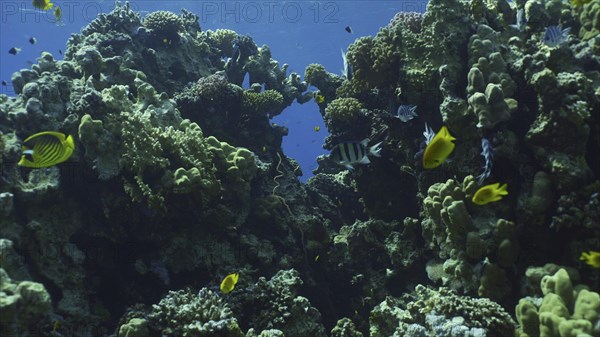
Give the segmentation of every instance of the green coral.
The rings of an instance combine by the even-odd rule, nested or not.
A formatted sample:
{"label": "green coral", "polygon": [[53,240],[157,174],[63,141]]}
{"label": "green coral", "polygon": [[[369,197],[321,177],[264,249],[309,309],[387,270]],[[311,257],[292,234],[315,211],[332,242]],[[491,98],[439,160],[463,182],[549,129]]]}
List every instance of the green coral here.
{"label": "green coral", "polygon": [[225,55],[229,56],[233,55],[234,51],[234,42],[238,35],[235,31],[228,29],[218,29],[213,32],[209,30],[206,33],[207,36],[212,43],[210,43],[221,51],[221,55]]}
{"label": "green coral", "polygon": [[[581,27],[579,32],[579,36],[583,41],[587,41],[596,38],[600,33],[600,4],[596,1],[588,1],[589,3],[583,6],[583,8],[579,16],[579,20],[581,23]],[[596,51],[598,51],[598,44],[596,41]]]}
{"label": "green coral", "polygon": [[335,327],[332,329],[331,334],[332,337],[363,337],[363,334],[358,330],[353,322],[348,318],[343,318],[338,320]]}
{"label": "green coral", "polygon": [[334,74],[326,71],[324,66],[320,64],[313,63],[308,65],[305,70],[304,80],[308,83],[318,88],[321,93],[327,101],[332,101],[335,97],[337,88],[341,85],[343,80],[341,77]]}
{"label": "green coral", "polygon": [[96,169],[101,180],[107,180],[118,175],[121,169],[119,157],[114,155],[118,152],[118,143],[112,141],[110,132],[105,129],[101,120],[95,120],[87,114],[82,117],[78,130],[79,140],[86,150],[83,155],[88,162],[93,162]]}
{"label": "green coral", "polygon": [[544,296],[541,301],[529,298],[521,299],[516,307],[516,316],[519,323],[519,328],[517,332],[519,337],[560,337],[583,336],[597,336],[594,326],[600,317],[600,295],[583,287],[574,287],[568,274],[565,269],[560,269],[553,275],[545,275],[540,282],[540,287]]}
{"label": "green coral", "polygon": [[[427,271],[430,278],[454,289],[461,289],[494,299],[500,299],[509,294],[509,283],[504,269],[513,267],[516,260],[516,251],[515,226],[514,222],[487,216],[473,216],[470,207],[470,199],[477,189],[473,176],[466,176],[462,183],[450,179],[444,183],[438,183],[431,185],[423,202],[423,209],[422,234],[429,248],[437,252],[438,258],[429,261]],[[480,277],[476,272],[477,267],[474,261],[486,261]],[[490,258],[494,263],[489,262]]]}
{"label": "green coral", "polygon": [[[126,180],[125,189],[132,199],[138,202],[146,200],[151,207],[157,209],[165,209],[165,193],[173,192],[171,182],[175,181],[176,192],[201,191],[208,201],[220,192],[220,185],[216,177],[212,162],[212,155],[209,151],[202,132],[198,125],[187,120],[183,120],[177,129],[171,127],[164,129],[157,125],[150,113],[140,114],[134,114],[122,113],[124,119],[121,130],[121,137],[124,149],[122,158],[123,166],[133,173],[133,181]],[[196,168],[193,179],[181,182],[181,170],[176,178],[169,169],[174,169],[176,173],[179,168],[189,169]],[[181,184],[187,185],[183,189]]]}
{"label": "green coral", "polygon": [[352,82],[358,87],[363,88],[394,88],[399,78],[400,58],[401,54],[399,48],[401,41],[400,36],[395,29],[388,27],[383,27],[374,38],[369,36],[359,38],[348,48],[347,57],[349,63],[352,67],[354,77]]}
{"label": "green coral", "polygon": [[177,102],[183,116],[202,123],[204,128],[213,126],[210,121],[218,117],[222,119],[221,114],[228,115],[235,115],[240,106],[243,95],[243,88],[229,82],[223,73],[216,73],[200,79],[191,86],[186,88],[174,97]]}
{"label": "green coral", "polygon": [[151,34],[160,39],[166,38],[167,39],[176,39],[178,36],[178,32],[183,30],[183,22],[178,15],[172,12],[168,11],[160,10],[151,13],[147,15],[143,22],[143,25],[151,30]]}
{"label": "green coral", "polygon": [[120,326],[119,331],[119,336],[124,337],[144,337],[149,335],[149,332],[146,320],[141,318],[132,318],[127,323]]}
{"label": "green coral", "polygon": [[241,108],[248,114],[253,115],[268,115],[271,117],[278,115],[284,109],[283,100],[283,96],[278,92],[274,90],[266,90],[263,92],[256,92],[247,90],[243,92]]}
{"label": "green coral", "polygon": [[228,181],[244,182],[249,183],[254,177],[257,171],[257,164],[253,153],[247,149],[234,147],[225,142],[220,142],[215,137],[211,136],[205,139],[209,149],[213,154],[215,163],[220,174],[224,174]]}
{"label": "green coral", "polygon": [[258,54],[251,56],[250,58],[243,68],[249,75],[250,84],[258,83],[260,84],[264,84],[266,89],[274,89],[280,91],[282,89],[286,76],[288,65],[284,64],[280,69],[278,61],[272,60],[270,48],[266,45],[264,45],[258,49]]}
{"label": "green coral", "polygon": [[501,53],[494,50],[499,49],[498,33],[488,26],[482,24],[477,27],[477,34],[472,35],[469,42],[469,62],[472,66],[468,74],[468,84],[467,88],[469,113],[473,114],[479,118],[478,127],[482,127],[487,129],[492,128],[498,123],[508,120],[517,107],[517,101],[509,97],[514,95],[516,88],[516,84],[508,73],[507,66]]}
{"label": "green coral", "polygon": [[351,128],[355,127],[361,115],[361,111],[364,107],[360,101],[354,98],[348,97],[350,98],[337,98],[329,103],[325,109],[325,114],[324,118],[326,126],[332,132],[351,129]]}

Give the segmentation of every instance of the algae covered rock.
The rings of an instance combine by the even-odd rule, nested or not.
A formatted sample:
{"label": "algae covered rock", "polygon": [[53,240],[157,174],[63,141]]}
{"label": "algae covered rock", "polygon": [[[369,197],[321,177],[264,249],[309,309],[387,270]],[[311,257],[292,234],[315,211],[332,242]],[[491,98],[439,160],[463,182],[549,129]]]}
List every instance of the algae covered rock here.
{"label": "algae covered rock", "polygon": [[35,334],[39,332],[38,328],[48,324],[50,320],[51,306],[51,301],[50,296],[43,284],[37,282],[27,281],[13,281],[9,276],[4,269],[0,268],[0,332],[6,336],[14,336],[28,333]]}

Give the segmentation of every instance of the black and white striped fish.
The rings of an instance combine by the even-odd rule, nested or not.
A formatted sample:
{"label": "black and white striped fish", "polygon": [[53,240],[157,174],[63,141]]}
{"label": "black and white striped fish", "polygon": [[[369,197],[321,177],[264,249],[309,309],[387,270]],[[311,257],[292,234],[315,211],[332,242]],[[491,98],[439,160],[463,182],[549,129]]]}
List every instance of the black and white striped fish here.
{"label": "black and white striped fish", "polygon": [[381,142],[374,145],[369,148],[367,147],[370,140],[371,139],[367,138],[359,142],[343,142],[335,146],[330,154],[329,158],[350,170],[353,169],[353,165],[358,164],[369,164],[370,162],[368,155],[372,155],[380,158],[381,147],[380,149]]}
{"label": "black and white striped fish", "polygon": [[400,119],[402,122],[406,122],[412,119],[417,116],[416,110],[417,106],[413,105],[400,105],[397,110],[397,112],[396,117]]}
{"label": "black and white striped fish", "polygon": [[555,47],[563,43],[567,40],[571,27],[563,28],[559,25],[557,26],[547,26],[544,36],[544,42],[547,46],[551,47]]}

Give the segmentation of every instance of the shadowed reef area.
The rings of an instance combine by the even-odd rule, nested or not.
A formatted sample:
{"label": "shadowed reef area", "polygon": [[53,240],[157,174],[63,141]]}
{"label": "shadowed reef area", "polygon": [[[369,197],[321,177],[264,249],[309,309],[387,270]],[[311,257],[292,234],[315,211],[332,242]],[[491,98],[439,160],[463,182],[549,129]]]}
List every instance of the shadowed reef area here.
{"label": "shadowed reef area", "polygon": [[[360,37],[346,49],[351,76],[334,74],[315,62],[303,74],[287,73],[288,66],[274,60],[269,48],[231,30],[202,30],[195,13],[158,11],[142,17],[123,3],[70,37],[62,62],[46,51],[31,68],[14,73],[11,81],[17,96],[0,95],[0,335],[5,336],[141,336],[430,337],[600,337],[600,246],[600,2],[592,1],[522,0],[431,0],[424,14],[400,12],[374,36]],[[380,156],[348,170],[323,155],[313,177],[304,185],[296,179],[302,173],[296,161],[282,152],[281,143],[288,130],[269,121],[294,102],[319,109],[329,132],[323,147],[331,151],[340,142],[370,139],[369,146],[381,142]],[[48,129],[73,136],[76,148],[67,162],[35,170],[17,165],[25,138]],[[445,126],[456,140],[452,154],[438,168],[422,168],[425,122],[436,132]],[[481,186],[507,183],[508,195],[485,206],[472,201]],[[545,39],[547,28],[558,25],[572,28],[564,40],[554,44]],[[240,273],[234,290],[226,294],[218,289],[222,279],[230,273]],[[417,116],[405,122],[395,115],[399,105],[415,105]],[[515,22],[520,11],[526,22]],[[241,88],[246,76],[251,87]]]}

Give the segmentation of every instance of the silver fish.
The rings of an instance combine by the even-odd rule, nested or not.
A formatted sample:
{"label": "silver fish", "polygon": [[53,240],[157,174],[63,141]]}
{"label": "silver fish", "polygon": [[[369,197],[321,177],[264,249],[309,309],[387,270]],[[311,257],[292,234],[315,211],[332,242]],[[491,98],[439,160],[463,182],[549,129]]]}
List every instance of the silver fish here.
{"label": "silver fish", "polygon": [[417,116],[418,116],[416,112],[415,111],[417,107],[418,106],[412,105],[400,105],[398,108],[396,117],[400,119],[402,122],[406,122],[412,119]]}
{"label": "silver fish", "polygon": [[551,26],[547,27],[544,36],[544,42],[547,46],[551,47],[555,47],[567,41],[567,38],[572,27],[563,28],[559,25],[557,26]]}

